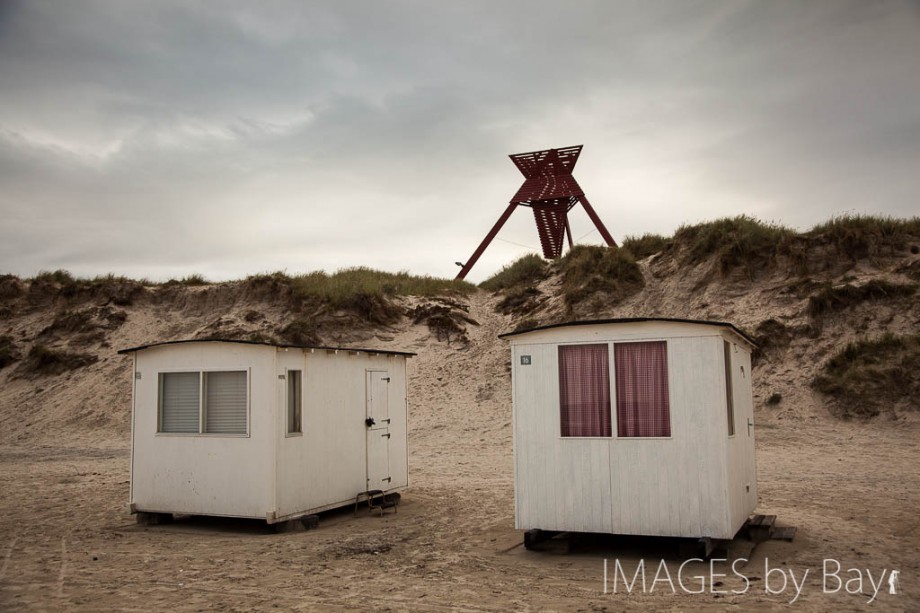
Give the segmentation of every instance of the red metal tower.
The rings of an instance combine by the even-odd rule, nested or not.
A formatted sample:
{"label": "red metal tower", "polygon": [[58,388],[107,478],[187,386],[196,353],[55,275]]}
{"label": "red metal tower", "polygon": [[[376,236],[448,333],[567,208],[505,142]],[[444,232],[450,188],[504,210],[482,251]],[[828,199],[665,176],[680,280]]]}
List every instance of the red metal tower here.
{"label": "red metal tower", "polygon": [[456,278],[463,280],[518,205],[532,208],[539,235],[544,257],[548,259],[558,258],[562,253],[564,237],[568,237],[569,248],[573,247],[573,242],[567,216],[569,212],[579,201],[609,247],[617,245],[590,204],[584,193],[572,175],[573,170],[583,146],[576,146],[509,155],[512,161],[525,177],[525,181],[511,200],[507,208],[470,258],[462,267]]}

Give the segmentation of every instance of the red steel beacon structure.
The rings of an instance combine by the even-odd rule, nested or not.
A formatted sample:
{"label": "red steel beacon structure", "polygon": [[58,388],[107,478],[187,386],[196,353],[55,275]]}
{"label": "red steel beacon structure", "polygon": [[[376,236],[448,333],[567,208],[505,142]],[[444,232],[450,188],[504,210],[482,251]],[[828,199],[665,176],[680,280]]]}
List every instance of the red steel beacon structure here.
{"label": "red steel beacon structure", "polygon": [[532,208],[544,256],[548,259],[556,259],[561,255],[566,235],[571,249],[573,242],[567,213],[580,202],[608,246],[615,247],[616,243],[600,219],[572,174],[573,170],[581,152],[583,145],[509,155],[511,160],[525,177],[525,181],[511,200],[508,206],[473,254],[462,267],[456,279],[464,279],[518,205]]}

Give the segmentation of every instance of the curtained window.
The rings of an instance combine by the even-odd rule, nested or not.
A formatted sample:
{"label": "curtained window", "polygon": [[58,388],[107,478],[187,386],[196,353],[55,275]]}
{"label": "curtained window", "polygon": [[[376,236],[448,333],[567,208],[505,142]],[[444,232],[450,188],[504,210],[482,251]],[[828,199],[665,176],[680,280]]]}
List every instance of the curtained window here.
{"label": "curtained window", "polygon": [[561,436],[566,437],[612,437],[608,349],[607,344],[594,344],[592,345],[579,345],[559,346],[560,409],[561,425]]}
{"label": "curtained window", "polygon": [[669,437],[671,433],[670,428],[667,356],[667,346],[665,341],[644,342],[614,343],[616,378],[617,414],[617,429],[619,437]]}

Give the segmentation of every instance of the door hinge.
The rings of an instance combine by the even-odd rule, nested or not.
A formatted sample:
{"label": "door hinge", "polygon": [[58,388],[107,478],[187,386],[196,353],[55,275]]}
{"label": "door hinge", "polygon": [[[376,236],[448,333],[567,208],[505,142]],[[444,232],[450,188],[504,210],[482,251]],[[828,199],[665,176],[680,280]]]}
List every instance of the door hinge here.
{"label": "door hinge", "polygon": [[381,378],[381,380],[386,382],[388,383],[390,382],[390,378],[388,377],[384,378]]}
{"label": "door hinge", "polygon": [[385,434],[382,434],[381,437],[385,437],[389,439],[391,436],[390,432]]}

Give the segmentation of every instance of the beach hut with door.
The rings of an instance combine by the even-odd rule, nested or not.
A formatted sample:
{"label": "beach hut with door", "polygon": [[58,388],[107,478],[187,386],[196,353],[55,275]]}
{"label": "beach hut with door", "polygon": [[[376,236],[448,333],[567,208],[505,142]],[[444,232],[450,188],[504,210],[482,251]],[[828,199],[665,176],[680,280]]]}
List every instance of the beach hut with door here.
{"label": "beach hut with door", "polygon": [[512,366],[516,528],[532,530],[729,539],[737,533],[757,505],[751,374],[752,339],[733,325],[722,322],[656,318],[637,318],[571,322],[502,334],[511,344]]}
{"label": "beach hut with door", "polygon": [[270,525],[356,502],[369,491],[396,492],[408,485],[406,358],[415,354],[395,351],[294,346],[242,341],[191,340],[156,343],[119,351],[134,357],[130,507],[136,513],[207,515],[265,519]]}

